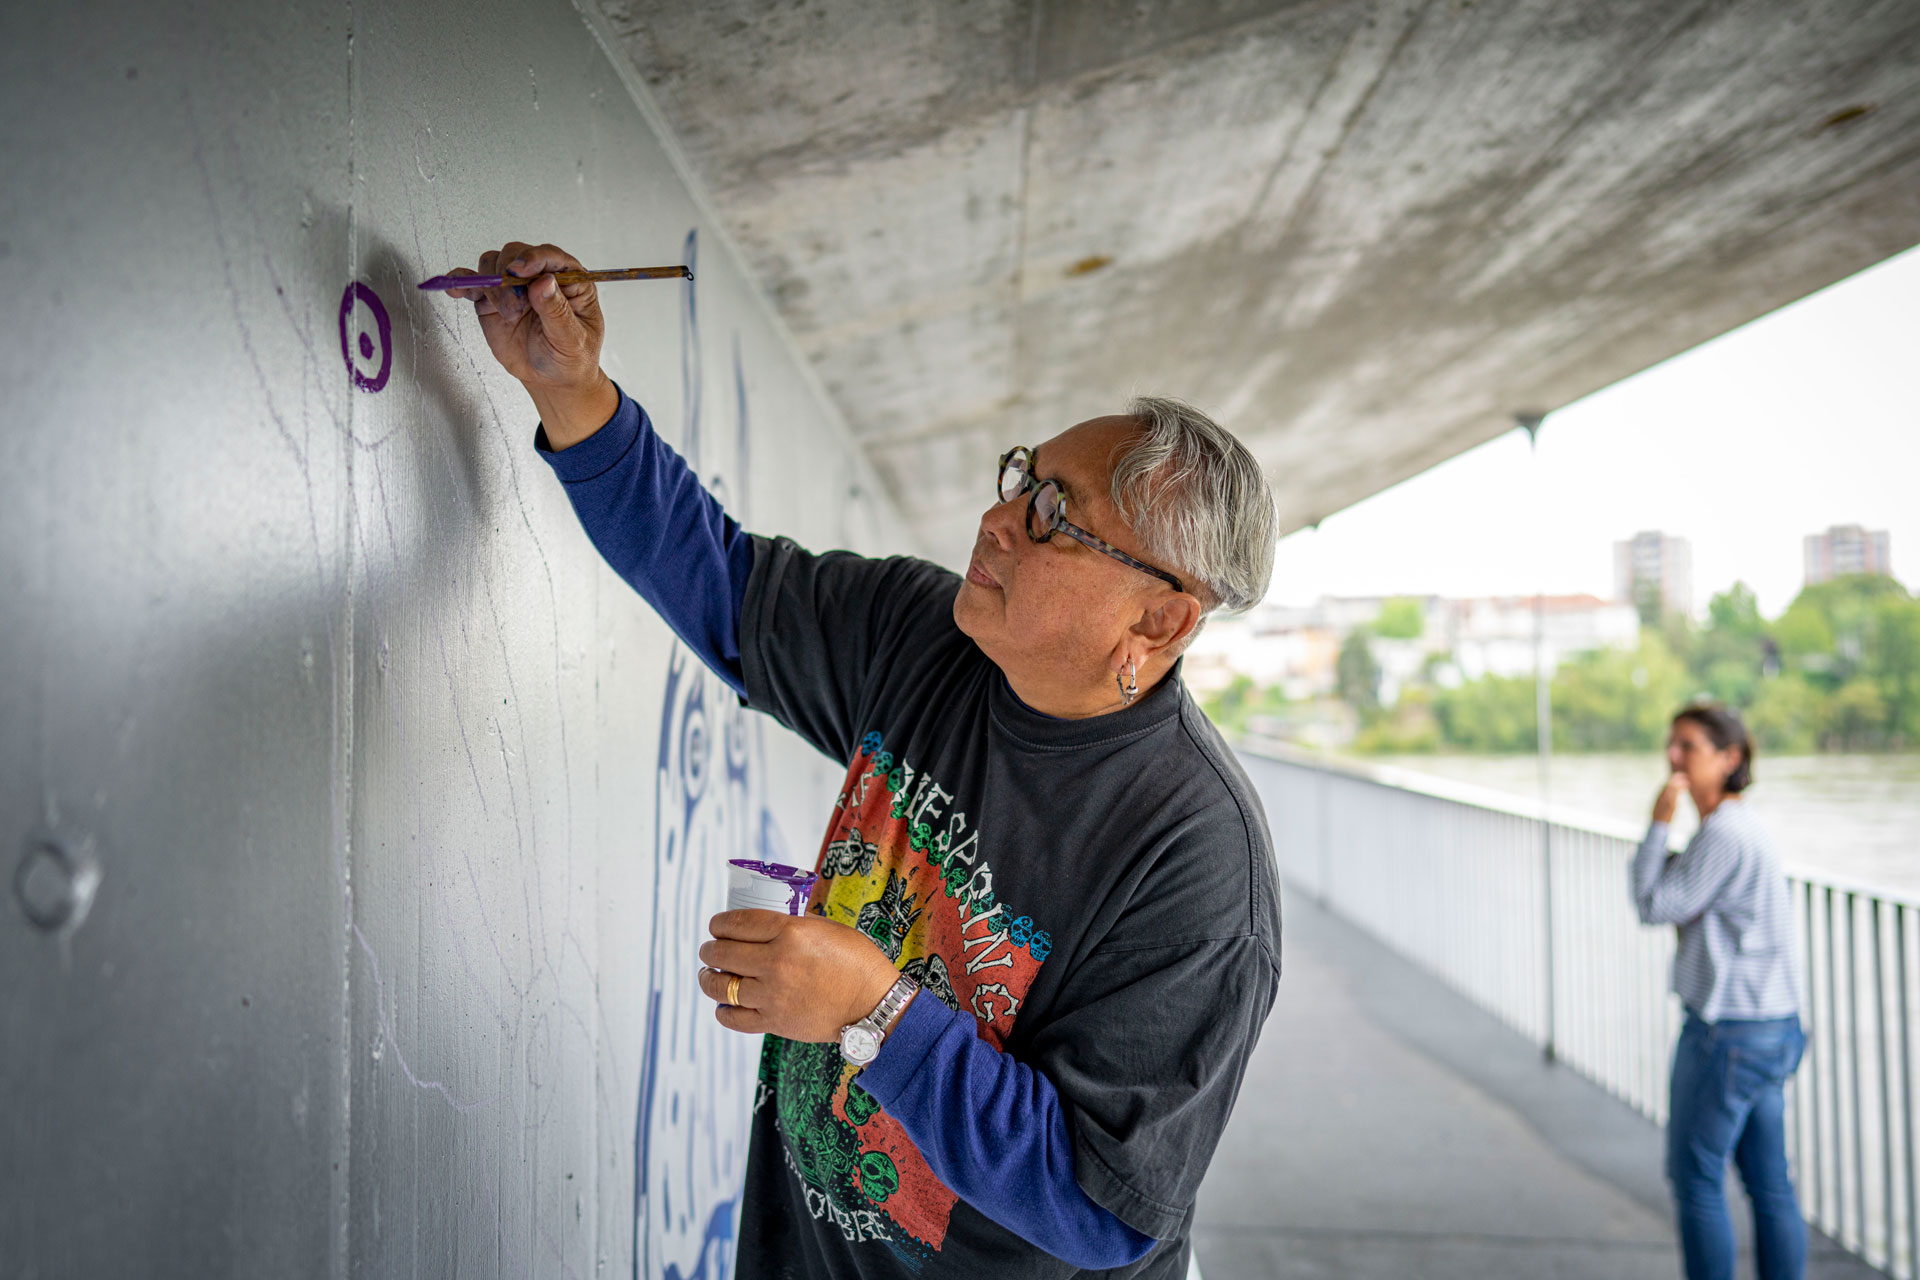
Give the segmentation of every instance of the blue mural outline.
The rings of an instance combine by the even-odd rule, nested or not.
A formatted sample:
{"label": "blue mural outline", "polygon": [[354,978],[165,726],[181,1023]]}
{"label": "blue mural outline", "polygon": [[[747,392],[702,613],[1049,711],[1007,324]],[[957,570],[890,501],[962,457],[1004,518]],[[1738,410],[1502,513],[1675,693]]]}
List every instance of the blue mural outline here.
{"label": "blue mural outline", "polygon": [[[735,1253],[734,1220],[744,1173],[756,1040],[721,1028],[696,985],[697,945],[705,936],[705,920],[724,905],[727,859],[790,860],[766,801],[764,727],[747,713],[731,690],[675,638],[668,655],[655,769],[655,823],[649,981],[636,1110],[632,1273],[635,1280],[726,1280]],[[684,282],[681,321],[683,455],[716,496],[743,522],[749,513],[750,420],[739,335],[731,340],[736,418],[732,466],[708,466],[701,420],[703,369],[694,281]],[[695,266],[698,230],[688,231],[684,261]],[[736,478],[738,497],[729,498],[728,471]]]}

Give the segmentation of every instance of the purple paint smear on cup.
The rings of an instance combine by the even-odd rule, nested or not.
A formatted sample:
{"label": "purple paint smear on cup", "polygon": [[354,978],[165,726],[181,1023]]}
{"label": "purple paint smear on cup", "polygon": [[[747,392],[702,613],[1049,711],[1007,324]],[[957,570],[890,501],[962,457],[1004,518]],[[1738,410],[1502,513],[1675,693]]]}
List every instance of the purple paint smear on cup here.
{"label": "purple paint smear on cup", "polygon": [[[391,323],[386,308],[374,290],[363,282],[355,281],[349,285],[343,294],[339,313],[339,327],[342,354],[355,386],[363,391],[377,392],[383,389],[389,378],[392,362]],[[354,344],[350,338],[349,325],[354,313],[356,300],[364,302],[372,313],[379,336],[381,360],[378,373],[371,377],[362,372],[354,357]],[[371,340],[363,329],[358,335],[360,355],[370,361],[373,355]]]}
{"label": "purple paint smear on cup", "polygon": [[786,884],[791,894],[789,914],[800,915],[818,877],[817,873],[781,864],[742,859],[729,859],[729,865],[740,867]]}

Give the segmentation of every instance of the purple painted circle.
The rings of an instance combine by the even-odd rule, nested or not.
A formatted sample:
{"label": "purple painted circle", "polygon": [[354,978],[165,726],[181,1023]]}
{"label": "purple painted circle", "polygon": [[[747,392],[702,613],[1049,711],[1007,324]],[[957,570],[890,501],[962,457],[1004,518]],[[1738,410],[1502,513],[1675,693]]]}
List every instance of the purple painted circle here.
{"label": "purple painted circle", "polygon": [[[349,285],[343,294],[339,314],[339,327],[342,354],[355,386],[363,391],[377,392],[384,388],[390,375],[392,360],[391,325],[386,308],[372,288],[363,282],[355,281]],[[370,377],[361,370],[354,357],[354,344],[350,338],[349,327],[355,308],[356,300],[364,302],[372,314],[379,337],[380,363],[378,373]],[[358,347],[362,357],[371,360],[373,354],[371,337],[363,329],[358,335]]]}

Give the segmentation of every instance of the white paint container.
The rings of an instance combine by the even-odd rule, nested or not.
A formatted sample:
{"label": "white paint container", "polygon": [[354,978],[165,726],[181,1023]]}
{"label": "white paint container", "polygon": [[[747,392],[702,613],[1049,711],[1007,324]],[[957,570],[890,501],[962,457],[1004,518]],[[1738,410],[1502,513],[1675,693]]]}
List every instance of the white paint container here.
{"label": "white paint container", "polygon": [[816,873],[785,865],[733,858],[730,862],[727,910],[752,909],[771,910],[795,916],[804,915],[812,887],[817,877]]}

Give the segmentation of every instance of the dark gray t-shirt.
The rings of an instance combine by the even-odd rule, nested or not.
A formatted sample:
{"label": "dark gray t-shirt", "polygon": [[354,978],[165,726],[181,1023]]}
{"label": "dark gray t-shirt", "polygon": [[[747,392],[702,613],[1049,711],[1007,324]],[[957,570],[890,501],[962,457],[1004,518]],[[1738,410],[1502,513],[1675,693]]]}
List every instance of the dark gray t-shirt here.
{"label": "dark gray t-shirt", "polygon": [[[1243,771],[1174,675],[1117,714],[1063,721],[1031,711],[951,618],[958,576],[923,561],[809,553],[786,540],[758,540],[740,628],[747,699],[849,769],[821,849],[814,911],[858,927],[945,1004],[974,1013],[981,1038],[1039,1070],[1059,1091],[1073,1136],[1075,1177],[1091,1199],[1162,1244],[1121,1276],[1182,1280],[1194,1200],[1278,987],[1280,919],[1275,868],[1265,818]],[[938,1180],[900,1127],[859,1088],[836,1048],[767,1037],[754,1111],[737,1264],[740,1277],[1064,1277],[1076,1271],[983,1216]]]}

